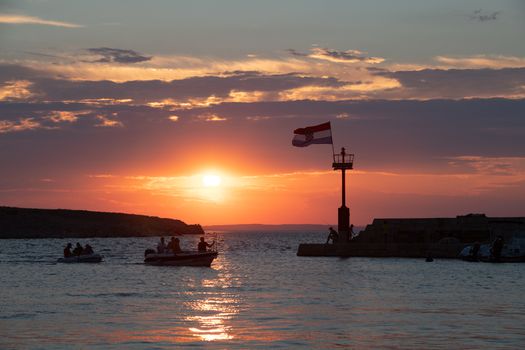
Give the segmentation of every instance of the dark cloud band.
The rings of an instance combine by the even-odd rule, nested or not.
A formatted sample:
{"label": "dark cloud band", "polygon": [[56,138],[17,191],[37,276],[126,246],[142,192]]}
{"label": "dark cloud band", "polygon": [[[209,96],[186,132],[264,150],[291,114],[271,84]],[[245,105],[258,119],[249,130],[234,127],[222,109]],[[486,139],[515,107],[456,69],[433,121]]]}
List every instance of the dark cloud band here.
{"label": "dark cloud band", "polygon": [[93,62],[108,63],[112,62],[117,63],[136,63],[148,61],[152,59],[152,57],[142,55],[137,52],[133,50],[128,50],[113,48],[103,47],[98,48],[90,48],[86,50],[91,53],[102,57]]}

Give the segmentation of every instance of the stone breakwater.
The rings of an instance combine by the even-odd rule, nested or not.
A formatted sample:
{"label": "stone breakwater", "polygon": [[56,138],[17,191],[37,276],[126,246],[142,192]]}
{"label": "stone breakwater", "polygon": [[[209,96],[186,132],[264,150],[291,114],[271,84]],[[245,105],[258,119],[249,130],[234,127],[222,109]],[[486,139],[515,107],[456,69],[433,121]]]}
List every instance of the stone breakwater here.
{"label": "stone breakwater", "polygon": [[498,236],[502,236],[505,241],[509,241],[516,237],[521,237],[525,235],[525,217],[488,217],[483,214],[470,214],[453,218],[396,218],[376,219],[359,234],[350,241],[333,245],[321,244],[301,244],[296,255],[303,256],[348,256],[371,257],[398,257],[419,258],[431,256],[437,258],[456,258],[464,247],[475,242],[491,242]]}

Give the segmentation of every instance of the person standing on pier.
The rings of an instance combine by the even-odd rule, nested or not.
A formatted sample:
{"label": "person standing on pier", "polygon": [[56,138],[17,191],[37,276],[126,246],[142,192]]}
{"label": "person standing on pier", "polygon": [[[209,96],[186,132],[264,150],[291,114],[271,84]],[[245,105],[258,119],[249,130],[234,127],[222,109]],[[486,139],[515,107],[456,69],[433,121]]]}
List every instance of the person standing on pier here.
{"label": "person standing on pier", "polygon": [[502,235],[498,235],[494,242],[493,242],[490,250],[491,256],[494,261],[499,262],[501,257],[501,253],[503,248],[504,242]]}

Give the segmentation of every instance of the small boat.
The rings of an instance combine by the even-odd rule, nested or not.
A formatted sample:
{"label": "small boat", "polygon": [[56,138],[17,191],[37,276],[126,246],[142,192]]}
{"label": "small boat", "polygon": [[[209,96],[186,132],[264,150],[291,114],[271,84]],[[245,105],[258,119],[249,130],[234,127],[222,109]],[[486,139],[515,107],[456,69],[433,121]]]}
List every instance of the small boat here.
{"label": "small boat", "polygon": [[88,255],[73,256],[65,258],[60,258],[56,261],[59,263],[98,263],[102,261],[103,258],[104,257],[98,254],[90,254]]}
{"label": "small boat", "polygon": [[197,266],[210,267],[212,262],[218,255],[217,251],[198,252],[196,251],[183,251],[175,254],[173,253],[156,253],[149,249],[145,254],[144,263],[149,265],[162,266]]}
{"label": "small boat", "polygon": [[460,253],[458,257],[465,261],[474,262],[482,262],[505,263],[512,263],[525,262],[525,240],[517,238],[513,238],[510,242],[504,244],[499,258],[495,258],[491,253],[491,244],[481,244],[477,256],[472,256],[472,245],[466,246]]}

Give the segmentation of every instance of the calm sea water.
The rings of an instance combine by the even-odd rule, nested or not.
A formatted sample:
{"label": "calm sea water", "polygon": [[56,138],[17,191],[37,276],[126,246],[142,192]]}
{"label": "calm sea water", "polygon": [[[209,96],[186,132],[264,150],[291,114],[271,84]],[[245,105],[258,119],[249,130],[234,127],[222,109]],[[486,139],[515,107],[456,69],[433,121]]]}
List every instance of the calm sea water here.
{"label": "calm sea water", "polygon": [[[166,349],[175,347],[252,348],[294,348],[483,349],[525,349],[525,265],[473,263],[444,260],[427,263],[418,259],[316,258],[296,257],[298,242],[321,242],[325,234],[261,233],[220,233],[220,255],[210,268],[188,267],[155,267],[142,265],[144,249],[155,246],[156,238],[131,238],[89,239],[92,246],[106,258],[102,264],[55,264],[67,240],[0,240],[0,349]],[[182,247],[195,247],[198,237],[182,237]]]}

